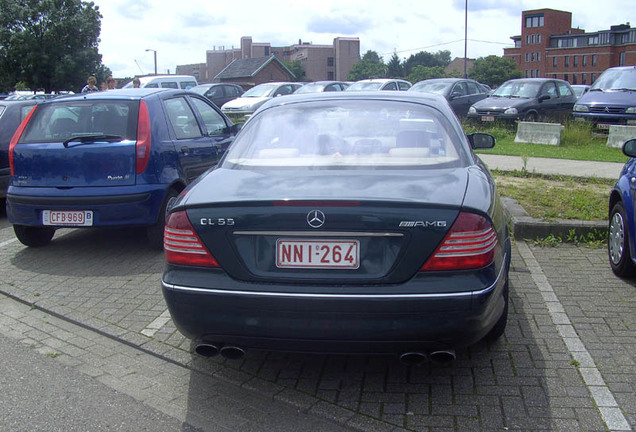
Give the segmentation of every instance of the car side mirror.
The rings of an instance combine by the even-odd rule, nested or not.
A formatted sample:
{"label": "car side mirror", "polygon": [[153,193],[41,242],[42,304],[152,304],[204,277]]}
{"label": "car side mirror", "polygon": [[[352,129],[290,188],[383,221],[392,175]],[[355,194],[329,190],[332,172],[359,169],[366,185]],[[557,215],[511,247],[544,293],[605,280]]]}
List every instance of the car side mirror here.
{"label": "car side mirror", "polygon": [[629,157],[636,157],[636,139],[630,139],[624,143],[622,149],[624,154]]}
{"label": "car side mirror", "polygon": [[451,99],[455,99],[462,96],[462,94],[458,92],[455,92],[451,93],[450,97]]}
{"label": "car side mirror", "polygon": [[476,132],[478,133],[473,133],[467,136],[472,149],[476,150],[477,149],[489,149],[494,147],[496,141],[493,135],[483,133]]}
{"label": "car side mirror", "polygon": [[238,124],[234,124],[229,127],[229,133],[232,134],[237,134],[241,129],[243,125],[244,124],[240,123]]}
{"label": "car side mirror", "polygon": [[551,99],[551,96],[549,95],[543,95],[539,97],[539,102],[543,102],[543,101]]}

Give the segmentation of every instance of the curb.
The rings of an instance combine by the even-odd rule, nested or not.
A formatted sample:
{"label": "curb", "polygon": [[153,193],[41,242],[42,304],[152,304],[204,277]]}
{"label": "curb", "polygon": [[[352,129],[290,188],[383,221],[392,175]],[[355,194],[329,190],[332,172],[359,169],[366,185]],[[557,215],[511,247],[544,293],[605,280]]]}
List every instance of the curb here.
{"label": "curb", "polygon": [[567,238],[572,231],[578,236],[601,232],[606,234],[608,227],[608,221],[600,221],[564,220],[545,221],[533,218],[524,209],[516,200],[506,197],[501,198],[506,216],[509,221],[511,232],[514,238],[522,240],[529,239],[545,238],[551,235],[556,237]]}

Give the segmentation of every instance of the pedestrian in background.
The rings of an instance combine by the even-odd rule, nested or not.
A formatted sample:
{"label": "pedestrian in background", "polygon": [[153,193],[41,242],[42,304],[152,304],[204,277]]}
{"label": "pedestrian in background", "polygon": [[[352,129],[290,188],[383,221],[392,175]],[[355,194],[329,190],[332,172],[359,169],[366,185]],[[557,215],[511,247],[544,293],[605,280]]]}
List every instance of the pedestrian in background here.
{"label": "pedestrian in background", "polygon": [[82,93],[99,91],[99,89],[96,84],[97,82],[95,76],[89,76],[87,80],[87,85],[83,87],[81,91]]}
{"label": "pedestrian in background", "polygon": [[133,82],[133,88],[140,88],[140,81],[138,77],[135,77],[132,82]]}
{"label": "pedestrian in background", "polygon": [[111,76],[108,76],[107,81],[106,79],[107,88],[108,90],[112,89],[116,89],[116,85],[117,83],[115,79]]}

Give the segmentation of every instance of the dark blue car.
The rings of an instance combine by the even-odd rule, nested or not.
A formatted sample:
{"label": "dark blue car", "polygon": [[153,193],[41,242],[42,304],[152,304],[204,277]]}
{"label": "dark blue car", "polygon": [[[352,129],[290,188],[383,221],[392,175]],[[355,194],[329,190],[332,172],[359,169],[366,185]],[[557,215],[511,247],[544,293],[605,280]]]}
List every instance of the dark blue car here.
{"label": "dark blue car", "polygon": [[492,177],[471,149],[493,147],[494,137],[484,134],[466,136],[446,100],[440,95],[381,91],[373,92],[333,92],[275,98],[264,105],[248,121],[220,163],[192,184],[171,208],[163,237],[167,266],[162,278],[163,292],[173,320],[183,334],[194,340],[198,354],[239,358],[248,349],[340,353],[398,353],[405,363],[453,359],[455,347],[471,345],[485,337],[498,338],[503,332],[507,321],[510,244],[506,219]]}
{"label": "dark blue car", "polygon": [[609,217],[608,252],[610,265],[614,273],[622,278],[636,275],[636,225],[635,216],[636,210],[634,205],[636,197],[634,193],[633,180],[636,176],[636,138],[624,143],[623,152],[631,158],[625,165],[611,193],[609,201]]}
{"label": "dark blue car", "polygon": [[636,125],[636,66],[613,67],[604,71],[591,87],[587,93],[580,97],[574,106],[573,115],[574,119],[592,122],[596,129],[603,130],[608,130],[611,125]]}
{"label": "dark blue car", "polygon": [[166,211],[185,187],[202,173],[217,163],[237,132],[237,128],[210,102],[202,96],[180,90],[150,89],[127,89],[76,95],[40,103],[19,127],[10,144],[9,153],[11,176],[7,197],[7,214],[18,239],[27,246],[41,246],[50,242],[56,229],[64,227],[109,227],[132,226],[146,227],[150,243],[161,248]]}

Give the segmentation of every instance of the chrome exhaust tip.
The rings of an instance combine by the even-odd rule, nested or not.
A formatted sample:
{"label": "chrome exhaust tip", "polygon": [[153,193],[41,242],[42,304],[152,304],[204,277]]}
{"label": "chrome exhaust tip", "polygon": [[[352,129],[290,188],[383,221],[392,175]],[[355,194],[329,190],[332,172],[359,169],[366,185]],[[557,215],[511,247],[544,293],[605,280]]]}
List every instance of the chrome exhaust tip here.
{"label": "chrome exhaust tip", "polygon": [[421,352],[408,352],[401,354],[399,358],[401,363],[408,366],[416,366],[426,362],[427,358],[426,354]]}
{"label": "chrome exhaust tip", "polygon": [[429,355],[431,362],[438,365],[447,365],[451,363],[456,359],[456,355],[455,350],[449,349],[447,350],[440,350],[431,352]]}
{"label": "chrome exhaust tip", "polygon": [[220,351],[219,347],[215,344],[209,343],[204,342],[199,344],[195,347],[195,352],[200,355],[204,357],[212,357],[217,355]]}
{"label": "chrome exhaust tip", "polygon": [[241,348],[234,346],[225,346],[221,348],[220,353],[222,356],[228,359],[235,360],[241,359],[245,355],[245,351]]}

